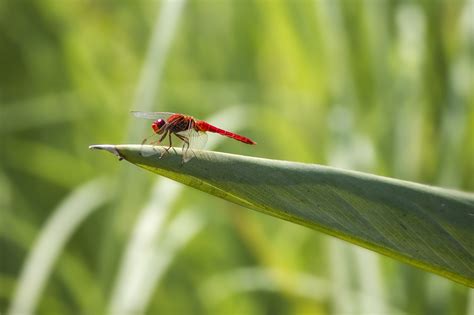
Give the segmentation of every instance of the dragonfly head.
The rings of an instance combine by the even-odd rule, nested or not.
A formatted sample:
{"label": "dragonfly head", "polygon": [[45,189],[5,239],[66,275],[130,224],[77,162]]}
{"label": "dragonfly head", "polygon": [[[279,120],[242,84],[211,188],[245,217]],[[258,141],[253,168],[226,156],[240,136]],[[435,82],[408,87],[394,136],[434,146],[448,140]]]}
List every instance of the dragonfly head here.
{"label": "dragonfly head", "polygon": [[166,124],[165,120],[164,120],[160,118],[152,123],[152,127],[154,131],[156,134],[160,134],[164,132],[164,128],[162,127]]}

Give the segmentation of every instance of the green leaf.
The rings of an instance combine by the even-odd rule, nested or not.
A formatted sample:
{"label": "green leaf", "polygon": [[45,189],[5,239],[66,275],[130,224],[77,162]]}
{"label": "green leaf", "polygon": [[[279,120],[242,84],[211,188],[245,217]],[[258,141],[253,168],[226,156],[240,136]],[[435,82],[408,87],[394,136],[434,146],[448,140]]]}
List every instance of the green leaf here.
{"label": "green leaf", "polygon": [[352,171],[317,165],[265,159],[207,151],[196,151],[195,158],[183,165],[180,148],[160,158],[163,147],[136,145],[97,145],[90,148],[107,150],[140,167],[240,205],[286,220],[309,227],[443,276],[474,288],[474,194],[461,192]]}

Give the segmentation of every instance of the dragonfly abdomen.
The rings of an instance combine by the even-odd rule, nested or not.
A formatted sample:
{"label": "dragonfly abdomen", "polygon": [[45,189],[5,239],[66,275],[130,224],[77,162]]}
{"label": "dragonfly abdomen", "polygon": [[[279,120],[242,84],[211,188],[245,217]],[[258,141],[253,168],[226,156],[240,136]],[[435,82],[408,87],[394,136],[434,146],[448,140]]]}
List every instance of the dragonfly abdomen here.
{"label": "dragonfly abdomen", "polygon": [[196,125],[198,127],[199,131],[210,132],[216,133],[236,140],[247,144],[257,144],[249,138],[227,131],[219,128],[208,123],[204,121],[198,121],[197,120]]}

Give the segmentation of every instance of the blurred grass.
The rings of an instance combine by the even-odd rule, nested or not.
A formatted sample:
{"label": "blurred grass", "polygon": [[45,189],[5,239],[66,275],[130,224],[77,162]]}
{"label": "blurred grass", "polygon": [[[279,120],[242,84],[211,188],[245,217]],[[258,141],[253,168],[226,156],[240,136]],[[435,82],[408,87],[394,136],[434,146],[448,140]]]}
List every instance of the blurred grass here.
{"label": "blurred grass", "polygon": [[[244,148],[227,140],[217,150],[273,158],[327,164],[474,192],[474,96],[473,81],[474,55],[473,2],[468,0],[408,1],[341,0],[337,1],[188,0],[179,16],[152,110],[169,110],[204,117],[236,104],[248,113],[242,133],[258,141],[257,147]],[[92,143],[120,143],[136,130],[138,144],[149,131],[142,131],[147,122],[132,121],[128,110],[139,109],[133,104],[154,28],[166,1],[8,1],[0,1],[0,294],[0,312],[5,312],[12,300],[12,289],[35,239],[59,202],[80,184],[105,174],[112,179],[113,203],[87,217],[64,247],[41,296],[36,313],[103,313],[109,303],[123,251],[142,206],[151,198],[152,176],[98,157],[85,148]],[[159,283],[145,312],[149,313],[262,314],[333,314],[340,304],[360,313],[372,291],[365,286],[373,274],[379,274],[386,309],[413,314],[467,314],[469,289],[377,255],[378,267],[364,275],[354,263],[359,257],[350,247],[328,238],[233,206],[185,189],[170,210],[170,220],[191,205],[200,214],[206,227],[180,251]],[[248,267],[282,270],[283,274],[308,274],[335,284],[317,300],[285,293],[286,285],[272,279],[266,284],[273,289],[239,293],[210,305],[196,290],[216,275],[228,275]],[[99,293],[88,291],[90,284],[80,279],[88,272]],[[80,301],[95,300],[94,311]],[[15,226],[29,226],[18,236]],[[235,288],[222,286],[222,294]]]}

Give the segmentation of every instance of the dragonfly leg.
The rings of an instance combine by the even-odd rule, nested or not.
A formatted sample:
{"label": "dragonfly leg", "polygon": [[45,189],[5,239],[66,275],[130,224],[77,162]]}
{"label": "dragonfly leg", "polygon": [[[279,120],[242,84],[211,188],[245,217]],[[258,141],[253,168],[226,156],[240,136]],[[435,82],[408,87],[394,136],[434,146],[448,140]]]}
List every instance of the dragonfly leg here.
{"label": "dragonfly leg", "polygon": [[142,142],[140,143],[143,145],[152,137],[155,135],[153,134],[148,137],[144,138]]}
{"label": "dragonfly leg", "polygon": [[158,143],[161,143],[166,136],[167,136],[168,132],[167,130],[163,135],[158,141]]}
{"label": "dragonfly leg", "polygon": [[[143,141],[141,142],[141,146],[140,155],[142,156],[146,156],[142,154],[143,150],[143,147],[147,142],[150,138],[154,136],[154,134],[150,136],[143,139]],[[149,145],[153,145],[156,141],[152,141],[148,143],[151,144]],[[155,148],[153,147],[152,146],[152,150],[156,152]]]}
{"label": "dragonfly leg", "polygon": [[[176,135],[177,137],[183,141],[183,145],[182,150],[184,151],[188,149],[189,149],[190,144],[189,143],[189,139],[187,137],[177,134]],[[187,145],[187,149],[186,147]]]}
{"label": "dragonfly leg", "polygon": [[172,142],[171,131],[169,134],[169,142],[170,146],[168,149],[168,151],[170,147],[171,149],[172,148],[175,153],[176,154],[177,154],[176,149],[172,146]]}
{"label": "dragonfly leg", "polygon": [[161,159],[164,155],[168,154],[170,149],[173,149],[174,152],[177,153],[175,149],[172,145],[172,133],[167,131],[163,137],[160,140],[164,139],[165,136],[168,135],[169,141],[169,145],[168,147],[163,150],[165,150],[160,157]]}
{"label": "dragonfly leg", "polygon": [[185,157],[190,147],[189,139],[186,137],[182,135],[176,134],[177,137],[183,141],[182,151],[183,153],[183,158],[181,163],[181,167],[185,163],[186,159]]}
{"label": "dragonfly leg", "polygon": [[161,159],[161,158],[167,154],[169,150],[172,146],[171,139],[171,133],[167,130],[166,130],[162,137],[159,139],[158,143],[161,143],[168,134],[170,137],[170,142],[169,147],[165,148],[163,153],[162,151],[162,153],[159,158]]}

